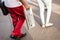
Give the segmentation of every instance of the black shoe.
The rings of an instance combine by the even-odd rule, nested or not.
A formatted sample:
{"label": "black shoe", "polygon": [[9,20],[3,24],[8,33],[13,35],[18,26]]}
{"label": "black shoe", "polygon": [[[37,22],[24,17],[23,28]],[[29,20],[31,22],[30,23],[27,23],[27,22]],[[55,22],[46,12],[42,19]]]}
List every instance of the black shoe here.
{"label": "black shoe", "polygon": [[18,38],[19,37],[15,36],[10,35],[10,38],[15,39],[19,39],[26,36],[26,33],[22,34],[22,36]]}
{"label": "black shoe", "polygon": [[18,39],[16,38],[18,37],[10,35],[10,38],[14,39]]}
{"label": "black shoe", "polygon": [[26,33],[22,34],[23,35],[19,38],[22,38],[26,36]]}

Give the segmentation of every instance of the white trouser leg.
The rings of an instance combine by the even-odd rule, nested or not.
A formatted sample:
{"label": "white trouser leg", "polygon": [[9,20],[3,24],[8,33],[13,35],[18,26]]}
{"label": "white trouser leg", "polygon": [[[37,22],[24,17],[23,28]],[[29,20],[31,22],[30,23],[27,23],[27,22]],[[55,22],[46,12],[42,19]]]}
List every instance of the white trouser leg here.
{"label": "white trouser leg", "polygon": [[44,2],[43,4],[42,0],[37,0],[39,5],[40,11],[40,15],[42,23],[43,24],[45,24],[44,13]]}
{"label": "white trouser leg", "polygon": [[46,20],[46,24],[49,23],[50,18],[51,14],[51,5],[52,1],[50,0],[44,0],[45,3],[47,8],[47,15]]}

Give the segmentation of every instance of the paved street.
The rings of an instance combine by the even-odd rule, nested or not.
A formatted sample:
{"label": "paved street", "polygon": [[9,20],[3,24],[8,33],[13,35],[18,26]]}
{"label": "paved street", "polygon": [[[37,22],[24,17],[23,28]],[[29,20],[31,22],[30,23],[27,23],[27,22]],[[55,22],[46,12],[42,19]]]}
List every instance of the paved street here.
{"label": "paved street", "polygon": [[[33,9],[34,15],[36,26],[33,28],[29,30],[27,28],[26,21],[24,24],[22,30],[23,34],[24,32],[28,32],[27,33],[26,37],[19,39],[22,40],[60,40],[60,0],[52,0],[53,4],[52,2],[52,15],[50,21],[51,23],[52,21],[54,25],[51,27],[47,27],[49,28],[43,29],[41,26],[41,22],[40,17],[38,4],[36,0],[32,0],[28,1],[28,5],[29,3],[30,5]],[[4,16],[2,13],[1,8],[0,11],[0,40],[14,40],[9,37],[11,33],[13,27],[10,15]]]}

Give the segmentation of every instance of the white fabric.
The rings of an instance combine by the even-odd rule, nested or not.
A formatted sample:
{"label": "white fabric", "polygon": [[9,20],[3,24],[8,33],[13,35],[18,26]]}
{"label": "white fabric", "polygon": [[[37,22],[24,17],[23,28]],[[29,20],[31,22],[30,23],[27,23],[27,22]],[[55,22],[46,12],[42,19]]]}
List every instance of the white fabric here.
{"label": "white fabric", "polygon": [[6,7],[10,7],[11,8],[21,6],[23,4],[18,0],[4,0],[5,4]]}
{"label": "white fabric", "polygon": [[37,0],[39,5],[40,11],[40,13],[42,24],[45,24],[45,18],[44,20],[45,17],[44,16],[45,6],[46,4],[47,12],[46,23],[49,23],[49,21],[51,14],[51,6],[52,0]]}

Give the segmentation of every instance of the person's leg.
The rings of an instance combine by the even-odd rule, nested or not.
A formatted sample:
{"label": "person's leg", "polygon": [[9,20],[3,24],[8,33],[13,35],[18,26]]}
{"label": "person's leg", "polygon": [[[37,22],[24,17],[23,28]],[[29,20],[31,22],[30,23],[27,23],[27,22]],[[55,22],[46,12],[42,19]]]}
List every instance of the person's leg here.
{"label": "person's leg", "polygon": [[12,36],[17,36],[18,35],[16,31],[15,35],[13,33],[15,29],[16,25],[18,21],[18,15],[17,17],[13,9],[14,8],[7,8],[9,12],[12,19],[13,25],[13,30],[11,34]]}
{"label": "person's leg", "polygon": [[44,2],[43,4],[42,0],[37,0],[39,5],[40,11],[40,15],[42,23],[42,27],[45,27],[45,23],[44,14]]}
{"label": "person's leg", "polygon": [[52,0],[44,0],[45,3],[47,8],[47,13],[46,22],[46,26],[52,26],[54,24],[50,23],[49,22],[51,14],[51,10],[52,4],[51,6]]}
{"label": "person's leg", "polygon": [[22,6],[14,8],[12,8],[8,9],[10,8],[7,8],[10,13],[10,15],[11,15],[14,27],[14,28],[11,35],[17,37],[21,37],[22,36],[21,29],[24,22],[25,21],[24,10]]}
{"label": "person's leg", "polygon": [[8,8],[7,9],[9,12],[12,19],[13,25],[13,27],[14,29],[18,21],[18,16],[17,18],[16,13],[15,15],[13,9],[9,8]]}
{"label": "person's leg", "polygon": [[17,17],[18,15],[18,21],[12,33],[13,36],[21,37],[22,36],[21,29],[24,22],[25,21],[24,10],[22,6],[21,6],[19,7],[18,7],[14,9],[13,9],[16,15]]}

